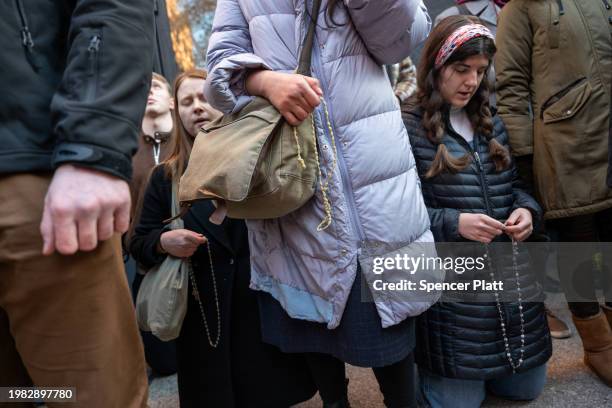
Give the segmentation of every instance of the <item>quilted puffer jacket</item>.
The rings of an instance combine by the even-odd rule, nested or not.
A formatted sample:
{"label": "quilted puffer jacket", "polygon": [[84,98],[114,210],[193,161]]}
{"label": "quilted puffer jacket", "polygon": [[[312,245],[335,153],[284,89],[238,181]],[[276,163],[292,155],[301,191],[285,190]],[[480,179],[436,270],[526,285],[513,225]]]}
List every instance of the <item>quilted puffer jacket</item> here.
{"label": "quilted puffer jacket", "polygon": [[[331,329],[339,325],[360,259],[366,279],[370,273],[361,254],[406,252],[414,242],[432,242],[427,213],[419,186],[414,160],[398,106],[383,65],[398,62],[408,55],[411,49],[427,36],[431,23],[421,0],[345,0],[333,18],[337,25],[325,17],[327,1],[323,0],[318,20],[312,64],[312,75],[320,80],[327,104],[338,155],[338,166],[331,172],[332,154],[331,136],[321,106],[315,111],[324,177],[329,178],[333,220],[330,227],[318,233],[317,227],[324,215],[320,191],[301,209],[279,219],[248,222],[252,261],[252,288],[269,292],[292,317],[324,323]],[[301,44],[308,26],[304,0],[219,0],[207,56],[209,74],[205,89],[206,98],[215,107],[225,112],[237,111],[251,100],[244,87],[245,72],[250,69],[269,69],[286,72],[295,71]],[[411,315],[418,315],[432,303],[381,301],[376,303],[383,327],[394,325]]]}
{"label": "quilted puffer jacket", "polygon": [[[413,148],[431,221],[431,225],[436,241],[453,242],[468,242],[458,234],[458,219],[460,213],[482,213],[504,222],[515,208],[526,208],[531,211],[535,222],[541,217],[541,210],[536,201],[520,188],[520,184],[514,164],[500,172],[495,172],[495,165],[489,154],[488,141],[476,133],[476,150],[459,135],[453,131],[447,120],[447,131],[442,140],[452,157],[460,157],[468,153],[472,156],[472,163],[465,169],[455,174],[443,173],[428,179],[424,177],[434,158],[437,148],[427,137],[422,125],[422,118],[420,109],[412,109],[403,115]],[[417,341],[417,362],[421,368],[445,377],[483,380],[501,377],[512,373],[504,344],[499,313],[495,302],[439,302],[418,318]],[[525,335],[524,362],[516,372],[522,372],[545,363],[551,357],[552,347],[539,285],[533,274],[527,273],[528,261],[526,250],[522,249],[517,257],[517,266],[520,276]],[[515,270],[511,262],[493,262],[496,275],[512,293],[504,296],[501,306],[514,362],[519,361],[521,345],[519,304],[514,296],[516,292]],[[494,137],[503,146],[508,147],[508,136],[502,121],[495,115],[494,120]],[[488,268],[483,275],[476,277],[489,280]],[[509,241],[508,236],[498,236],[497,241]]]}

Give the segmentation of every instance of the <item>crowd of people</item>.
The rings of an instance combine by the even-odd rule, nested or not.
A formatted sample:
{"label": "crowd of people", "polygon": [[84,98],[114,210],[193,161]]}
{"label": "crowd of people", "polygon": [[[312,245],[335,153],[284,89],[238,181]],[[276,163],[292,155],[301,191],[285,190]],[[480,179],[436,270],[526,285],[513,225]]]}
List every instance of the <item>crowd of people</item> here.
{"label": "crowd of people", "polygon": [[[78,407],[146,407],[148,370],[178,376],[180,407],[290,407],[319,394],[324,408],[350,407],[345,363],[372,369],[387,407],[480,407],[488,393],[508,400],[533,401],[544,391],[552,339],[570,336],[570,329],[544,307],[545,263],[536,263],[527,241],[590,242],[612,242],[612,154],[610,150],[612,91],[612,11],[608,0],[462,0],[432,20],[422,0],[218,0],[205,67],[167,78],[150,70],[152,36],[147,1],[81,0],[67,4],[37,1],[35,6],[18,1],[0,6],[0,24],[15,35],[0,39],[6,63],[2,71],[0,194],[5,204],[0,211],[0,387],[75,387]],[[322,172],[329,187],[324,195],[320,187],[304,206],[282,218],[214,221],[218,203],[198,200],[181,214],[185,228],[170,229],[176,194],[200,129],[223,115],[240,111],[256,97],[266,98],[293,127],[312,117]],[[361,294],[373,273],[365,254],[390,256],[409,253],[414,245],[477,243],[490,259],[483,276],[505,281],[508,293],[484,302],[443,301],[388,297],[365,302]],[[169,257],[184,259],[190,267],[187,309],[178,338],[166,343],[137,327],[133,305],[146,274]],[[587,287],[587,300],[567,299],[572,319],[584,346],[584,362],[608,387],[612,387],[612,253],[602,251],[601,283],[591,274],[580,278]],[[305,33],[318,7],[310,77],[295,73]],[[560,286],[570,293],[579,265],[570,252],[557,252]],[[513,262],[500,267],[490,252],[494,243],[512,246]],[[137,271],[130,289],[126,278],[122,248]],[[424,43],[416,66],[407,56]],[[597,298],[598,283],[603,289],[603,304]],[[328,205],[329,225],[321,229]]]}

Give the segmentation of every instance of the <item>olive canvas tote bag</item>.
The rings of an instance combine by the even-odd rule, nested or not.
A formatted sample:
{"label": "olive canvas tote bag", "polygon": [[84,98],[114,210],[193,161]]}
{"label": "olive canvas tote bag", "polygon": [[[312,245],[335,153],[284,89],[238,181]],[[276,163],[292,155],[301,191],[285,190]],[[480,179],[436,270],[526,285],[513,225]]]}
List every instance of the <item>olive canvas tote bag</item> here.
{"label": "olive canvas tote bag", "polygon": [[[183,321],[187,311],[189,272],[191,265],[189,259],[177,258],[167,254],[166,259],[159,265],[151,269],[146,273],[138,292],[136,302],[136,311],[138,324],[141,330],[150,332],[163,341],[169,341],[178,337],[180,333]],[[179,213],[179,206],[177,198],[177,186],[173,181],[172,196],[172,217],[176,217],[170,223],[170,229],[184,229],[183,219],[175,216]]]}

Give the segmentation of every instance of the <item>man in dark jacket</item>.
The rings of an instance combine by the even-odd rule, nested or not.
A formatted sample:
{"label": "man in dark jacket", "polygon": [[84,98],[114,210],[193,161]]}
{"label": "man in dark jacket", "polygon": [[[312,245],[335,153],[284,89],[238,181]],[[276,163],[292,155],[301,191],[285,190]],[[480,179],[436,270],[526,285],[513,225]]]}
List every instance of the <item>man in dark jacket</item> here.
{"label": "man in dark jacket", "polygon": [[20,387],[32,384],[47,387],[75,387],[76,407],[145,407],[147,394],[146,377],[143,355],[121,257],[119,235],[127,230],[129,221],[130,195],[127,182],[131,175],[131,157],[137,146],[137,135],[150,82],[152,32],[151,3],[146,0],[121,1],[117,0],[14,0],[0,3],[0,50],[2,57],[0,68],[0,202],[0,386]]}

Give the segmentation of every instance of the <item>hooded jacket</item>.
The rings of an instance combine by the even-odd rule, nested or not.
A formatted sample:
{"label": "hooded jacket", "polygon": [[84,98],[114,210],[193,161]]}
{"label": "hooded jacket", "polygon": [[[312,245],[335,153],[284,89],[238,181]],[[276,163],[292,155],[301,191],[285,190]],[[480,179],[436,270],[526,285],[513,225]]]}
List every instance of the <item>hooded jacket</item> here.
{"label": "hooded jacket", "polygon": [[0,174],[42,171],[51,171],[63,163],[72,163],[96,169],[127,180],[131,174],[131,156],[137,148],[137,138],[150,84],[152,64],[152,43],[153,24],[151,3],[146,0],[121,1],[73,0],[8,0],[0,3],[0,47],[3,57],[0,66],[0,88],[2,101],[0,107]]}
{"label": "hooded jacket", "polygon": [[499,16],[497,36],[498,51],[495,58],[495,68],[497,75],[497,98],[499,114],[507,126],[511,146],[516,156],[525,156],[532,166],[535,194],[544,209],[546,219],[563,218],[597,212],[612,207],[612,190],[606,184],[608,161],[608,143],[612,77],[612,2],[608,0],[579,1],[575,0],[512,0],[504,8]]}
{"label": "hooded jacket", "polygon": [[[248,221],[252,267],[252,288],[269,292],[293,318],[326,323],[330,329],[339,325],[360,261],[365,277],[369,280],[372,256],[387,256],[408,251],[412,243],[433,241],[410,146],[397,104],[383,65],[399,62],[427,35],[431,24],[421,0],[346,0],[337,8],[334,18],[336,25],[325,16],[328,1],[324,0],[318,19],[312,64],[312,75],[320,80],[331,122],[328,127],[322,107],[318,107],[314,112],[323,167],[323,177],[329,180],[333,222],[325,231],[317,232],[317,226],[324,216],[320,190],[304,207],[280,219]],[[246,70],[263,68],[291,73],[296,67],[301,44],[308,26],[304,0],[219,0],[208,50],[209,74],[205,89],[207,100],[222,112],[237,111],[252,99],[245,91],[244,79]],[[434,301],[404,302],[380,300],[376,304],[383,327],[391,326],[426,309]],[[331,171],[333,147],[337,149],[338,165]],[[332,147],[330,128],[336,137]]]}

